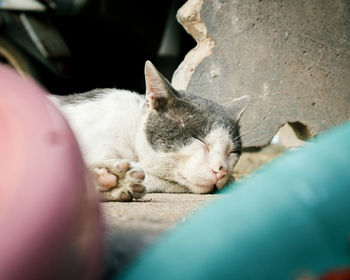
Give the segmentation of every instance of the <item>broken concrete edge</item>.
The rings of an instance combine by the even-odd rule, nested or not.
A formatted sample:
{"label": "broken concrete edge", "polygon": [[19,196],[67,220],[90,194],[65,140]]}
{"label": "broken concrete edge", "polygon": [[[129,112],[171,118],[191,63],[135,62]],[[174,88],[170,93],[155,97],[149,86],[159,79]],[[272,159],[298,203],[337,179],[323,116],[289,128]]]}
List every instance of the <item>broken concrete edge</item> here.
{"label": "broken concrete edge", "polygon": [[[244,152],[259,152],[272,145],[272,146],[277,145],[282,147],[287,150],[300,147],[304,145],[308,142],[312,140],[317,134],[313,133],[309,126],[305,125],[302,121],[294,121],[288,121],[281,123],[277,124],[270,137],[266,137],[266,135],[262,135],[266,138],[262,137],[255,139],[259,143],[252,142],[248,142],[243,141],[242,144],[243,145],[242,150]],[[243,139],[249,130],[241,132],[241,136]],[[265,140],[262,143],[261,140]]]}
{"label": "broken concrete edge", "polygon": [[244,147],[243,150],[248,151],[255,151],[263,149],[268,146],[272,144],[278,144],[288,149],[293,148],[299,147],[303,145],[308,141],[312,140],[316,134],[312,132],[311,128],[303,123],[305,122],[299,121],[294,120],[292,121],[287,121],[279,124],[273,134],[265,144],[256,145],[256,146],[252,145],[248,145],[248,147],[243,144]]}
{"label": "broken concrete edge", "polygon": [[205,57],[209,56],[212,52],[214,46],[214,42],[212,38],[208,35],[207,29],[204,23],[200,17],[200,11],[204,0],[189,0],[177,11],[177,20],[184,28],[195,40],[197,44],[186,56],[174,73],[172,80],[172,84],[176,90],[186,90],[195,69]]}
{"label": "broken concrete edge", "polygon": [[[189,34],[193,37],[197,44],[195,48],[194,48],[187,54],[174,73],[172,79],[172,85],[179,90],[186,90],[188,87],[191,79],[198,65],[207,57],[211,55],[216,44],[209,34],[206,26],[200,15],[204,0],[189,0],[177,11],[177,20]],[[244,145],[251,149],[262,148],[270,144],[273,137],[277,135],[282,127],[286,125],[290,126],[294,133],[297,139],[304,141],[312,138],[315,134],[310,126],[306,125],[305,122],[298,120],[291,120],[279,124],[275,131],[267,141],[259,142],[256,146],[251,143],[248,145]]]}
{"label": "broken concrete edge", "polygon": [[288,123],[287,123],[281,127],[280,128],[277,133],[274,137],[272,141],[282,145],[287,148],[293,148],[301,146],[305,144],[305,141],[301,140],[301,139],[292,124]]}

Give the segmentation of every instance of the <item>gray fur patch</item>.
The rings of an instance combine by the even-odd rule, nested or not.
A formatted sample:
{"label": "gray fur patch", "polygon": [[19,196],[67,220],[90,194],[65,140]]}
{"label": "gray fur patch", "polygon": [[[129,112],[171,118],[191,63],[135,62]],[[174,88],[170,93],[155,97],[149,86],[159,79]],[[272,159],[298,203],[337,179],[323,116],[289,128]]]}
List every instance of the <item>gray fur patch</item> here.
{"label": "gray fur patch", "polygon": [[215,128],[221,127],[227,130],[232,139],[237,154],[241,154],[241,140],[239,136],[239,126],[238,122],[234,121],[221,105],[216,103],[179,90],[176,94],[177,97],[173,105],[167,111],[160,111],[152,110],[148,117],[145,129],[148,141],[152,148],[157,151],[168,152],[175,152],[185,146],[190,144],[196,138],[203,139]]}

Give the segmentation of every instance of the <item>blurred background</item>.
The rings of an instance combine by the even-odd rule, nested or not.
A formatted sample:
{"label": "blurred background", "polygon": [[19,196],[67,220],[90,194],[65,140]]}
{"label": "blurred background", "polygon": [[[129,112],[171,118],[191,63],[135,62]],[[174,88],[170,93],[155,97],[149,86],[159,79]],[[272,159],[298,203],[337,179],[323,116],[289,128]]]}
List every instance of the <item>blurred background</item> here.
{"label": "blurred background", "polygon": [[173,73],[188,51],[195,46],[195,42],[176,21],[176,13],[186,0],[158,1],[70,0],[55,1],[44,0],[0,0],[0,62],[9,64],[22,74],[33,77],[50,92],[56,94],[66,94],[85,91],[96,88],[114,87],[128,89],[145,93],[143,68],[146,60],[151,60],[162,73],[170,80]]}

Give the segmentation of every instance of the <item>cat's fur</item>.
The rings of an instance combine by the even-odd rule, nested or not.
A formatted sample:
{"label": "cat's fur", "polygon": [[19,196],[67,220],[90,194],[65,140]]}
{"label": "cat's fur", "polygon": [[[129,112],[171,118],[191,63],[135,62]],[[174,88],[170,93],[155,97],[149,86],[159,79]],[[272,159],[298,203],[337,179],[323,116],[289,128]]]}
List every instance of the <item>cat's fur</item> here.
{"label": "cat's fur", "polygon": [[181,192],[208,193],[216,188],[221,189],[230,178],[242,148],[238,122],[250,99],[246,97],[233,101],[225,108],[218,104],[183,91],[176,91],[150,62],[146,62],[145,68],[146,88],[146,96],[123,90],[110,89],[96,90],[86,93],[51,98],[62,111],[71,125],[81,147],[86,163],[96,175],[102,197],[107,200],[129,201],[133,198],[141,198],[146,192]]}

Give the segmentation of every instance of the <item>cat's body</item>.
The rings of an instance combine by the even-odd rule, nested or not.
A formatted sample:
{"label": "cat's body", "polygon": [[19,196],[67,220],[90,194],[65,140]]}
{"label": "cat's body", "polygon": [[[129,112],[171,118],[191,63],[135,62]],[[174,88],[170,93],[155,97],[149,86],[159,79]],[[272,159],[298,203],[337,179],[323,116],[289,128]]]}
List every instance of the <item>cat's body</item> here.
{"label": "cat's body", "polygon": [[95,173],[104,199],[125,201],[141,197],[147,192],[184,192],[207,193],[216,188],[222,188],[229,179],[241,152],[238,120],[248,103],[243,99],[244,104],[237,108],[237,103],[233,103],[231,114],[220,105],[192,94],[176,91],[171,86],[154,67],[151,63],[147,62],[145,67],[146,81],[146,97],[129,91],[112,89],[96,90],[86,93],[57,98],[51,97],[66,117],[74,131],[82,150],[84,158],[87,164]]}

